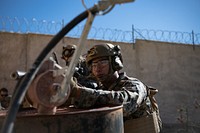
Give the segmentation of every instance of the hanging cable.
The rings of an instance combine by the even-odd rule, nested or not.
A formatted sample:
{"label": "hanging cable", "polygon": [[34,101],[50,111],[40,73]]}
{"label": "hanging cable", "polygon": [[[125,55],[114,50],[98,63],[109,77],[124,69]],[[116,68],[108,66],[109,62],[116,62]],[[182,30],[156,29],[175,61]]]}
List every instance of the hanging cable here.
{"label": "hanging cable", "polygon": [[[19,107],[23,100],[26,92],[31,83],[35,77],[40,67],[44,61],[49,52],[53,49],[62,38],[72,29],[78,24],[88,17],[90,11],[93,15],[96,15],[99,11],[103,11],[106,12],[102,14],[104,14],[108,13],[114,6],[115,4],[119,4],[127,2],[131,2],[134,0],[119,0],[111,1],[107,0],[109,1],[100,1],[98,5],[96,5],[89,9],[85,11],[76,17],[71,21],[55,35],[43,50],[39,55],[28,72],[27,72],[25,76],[16,89],[14,94],[10,105],[8,110],[7,117],[6,117],[2,126],[1,133],[12,133],[12,131],[14,127],[14,123]],[[105,10],[108,9],[107,11]],[[111,8],[110,6],[111,4]]]}
{"label": "hanging cable", "polygon": [[[44,60],[48,54],[57,44],[66,34],[78,24],[86,18],[88,17],[88,12],[87,10],[85,11],[76,17],[63,28],[60,32],[55,35],[40,54],[33,64],[31,69],[27,73],[23,79],[21,83],[17,89],[16,87],[16,92],[14,93],[13,98],[10,105],[7,116],[4,121],[3,125],[2,126],[1,133],[12,133],[13,127],[14,127],[14,123],[20,104],[21,104],[26,92],[28,88],[35,76]],[[94,7],[93,7],[89,9],[92,14],[96,14],[98,11],[95,5]]]}

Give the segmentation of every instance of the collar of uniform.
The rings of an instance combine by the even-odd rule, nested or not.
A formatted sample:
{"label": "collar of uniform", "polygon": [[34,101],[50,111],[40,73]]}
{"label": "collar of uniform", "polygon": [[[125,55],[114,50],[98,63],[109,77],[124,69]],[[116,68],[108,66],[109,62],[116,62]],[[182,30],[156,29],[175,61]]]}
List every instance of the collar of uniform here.
{"label": "collar of uniform", "polygon": [[112,90],[116,90],[114,88],[120,83],[121,79],[123,79],[125,77],[126,73],[124,71],[123,73],[119,73],[119,76],[116,82],[111,85],[108,89],[109,91]]}

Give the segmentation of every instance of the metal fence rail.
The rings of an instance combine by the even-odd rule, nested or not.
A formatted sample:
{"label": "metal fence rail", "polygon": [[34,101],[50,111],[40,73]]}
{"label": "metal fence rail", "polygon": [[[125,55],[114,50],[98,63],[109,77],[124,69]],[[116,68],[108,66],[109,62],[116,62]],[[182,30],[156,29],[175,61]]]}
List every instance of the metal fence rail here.
{"label": "metal fence rail", "polygon": [[[132,27],[133,28],[129,31],[125,31],[117,29],[102,28],[92,27],[88,36],[89,39],[96,39],[113,41],[118,42],[125,42],[132,43],[137,39],[150,40],[168,42],[187,44],[200,45],[200,33],[194,33],[192,30],[191,33],[185,32],[171,31],[161,30],[157,30],[139,29]],[[34,18],[31,19],[14,17],[14,18],[0,16],[0,31],[12,32],[21,33],[28,33],[49,34],[56,34],[65,24],[63,20],[59,21],[38,20]],[[66,36],[73,37],[80,37],[81,33],[82,33],[83,27],[82,25],[78,25]]]}

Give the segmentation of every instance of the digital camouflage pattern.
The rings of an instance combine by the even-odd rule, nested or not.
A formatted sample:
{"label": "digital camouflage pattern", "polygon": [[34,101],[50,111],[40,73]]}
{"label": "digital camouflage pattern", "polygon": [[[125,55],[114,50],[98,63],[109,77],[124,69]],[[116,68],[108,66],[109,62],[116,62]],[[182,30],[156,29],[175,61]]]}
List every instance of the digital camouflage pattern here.
{"label": "digital camouflage pattern", "polygon": [[147,97],[147,91],[146,87],[142,82],[135,78],[131,78],[126,75],[125,73],[121,73],[119,78],[118,81],[109,88],[105,88],[102,84],[98,90],[89,88],[83,87],[80,88],[81,93],[79,98],[76,98],[74,103],[77,108],[86,108],[106,106],[111,105],[111,106],[116,105],[123,105],[124,118],[137,118],[150,112],[150,102],[148,98]]}
{"label": "digital camouflage pattern", "polygon": [[135,78],[129,77],[124,73],[120,73],[120,76],[118,80],[113,84],[112,84],[110,88],[106,88],[102,85],[99,87],[95,89],[85,87],[81,87],[80,90],[80,97],[74,99],[74,106],[78,108],[93,108],[97,107],[108,106],[123,105],[123,113],[124,121],[132,119],[139,118],[143,116],[150,115],[154,112],[156,115],[157,126],[158,125],[157,129],[160,131],[162,128],[162,122],[160,117],[159,110],[156,100],[155,100],[154,96],[157,92],[157,89],[155,89],[145,85],[139,80]]}

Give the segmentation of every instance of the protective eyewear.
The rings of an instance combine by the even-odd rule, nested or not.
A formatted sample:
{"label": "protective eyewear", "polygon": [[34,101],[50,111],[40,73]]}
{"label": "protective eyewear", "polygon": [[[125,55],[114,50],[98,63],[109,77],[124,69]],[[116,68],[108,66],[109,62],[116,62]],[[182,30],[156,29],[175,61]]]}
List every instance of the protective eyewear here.
{"label": "protective eyewear", "polygon": [[8,96],[8,94],[1,94],[2,97],[4,97]]}
{"label": "protective eyewear", "polygon": [[92,63],[92,68],[103,67],[104,67],[109,64],[109,60],[99,60],[101,61],[93,62]]}

